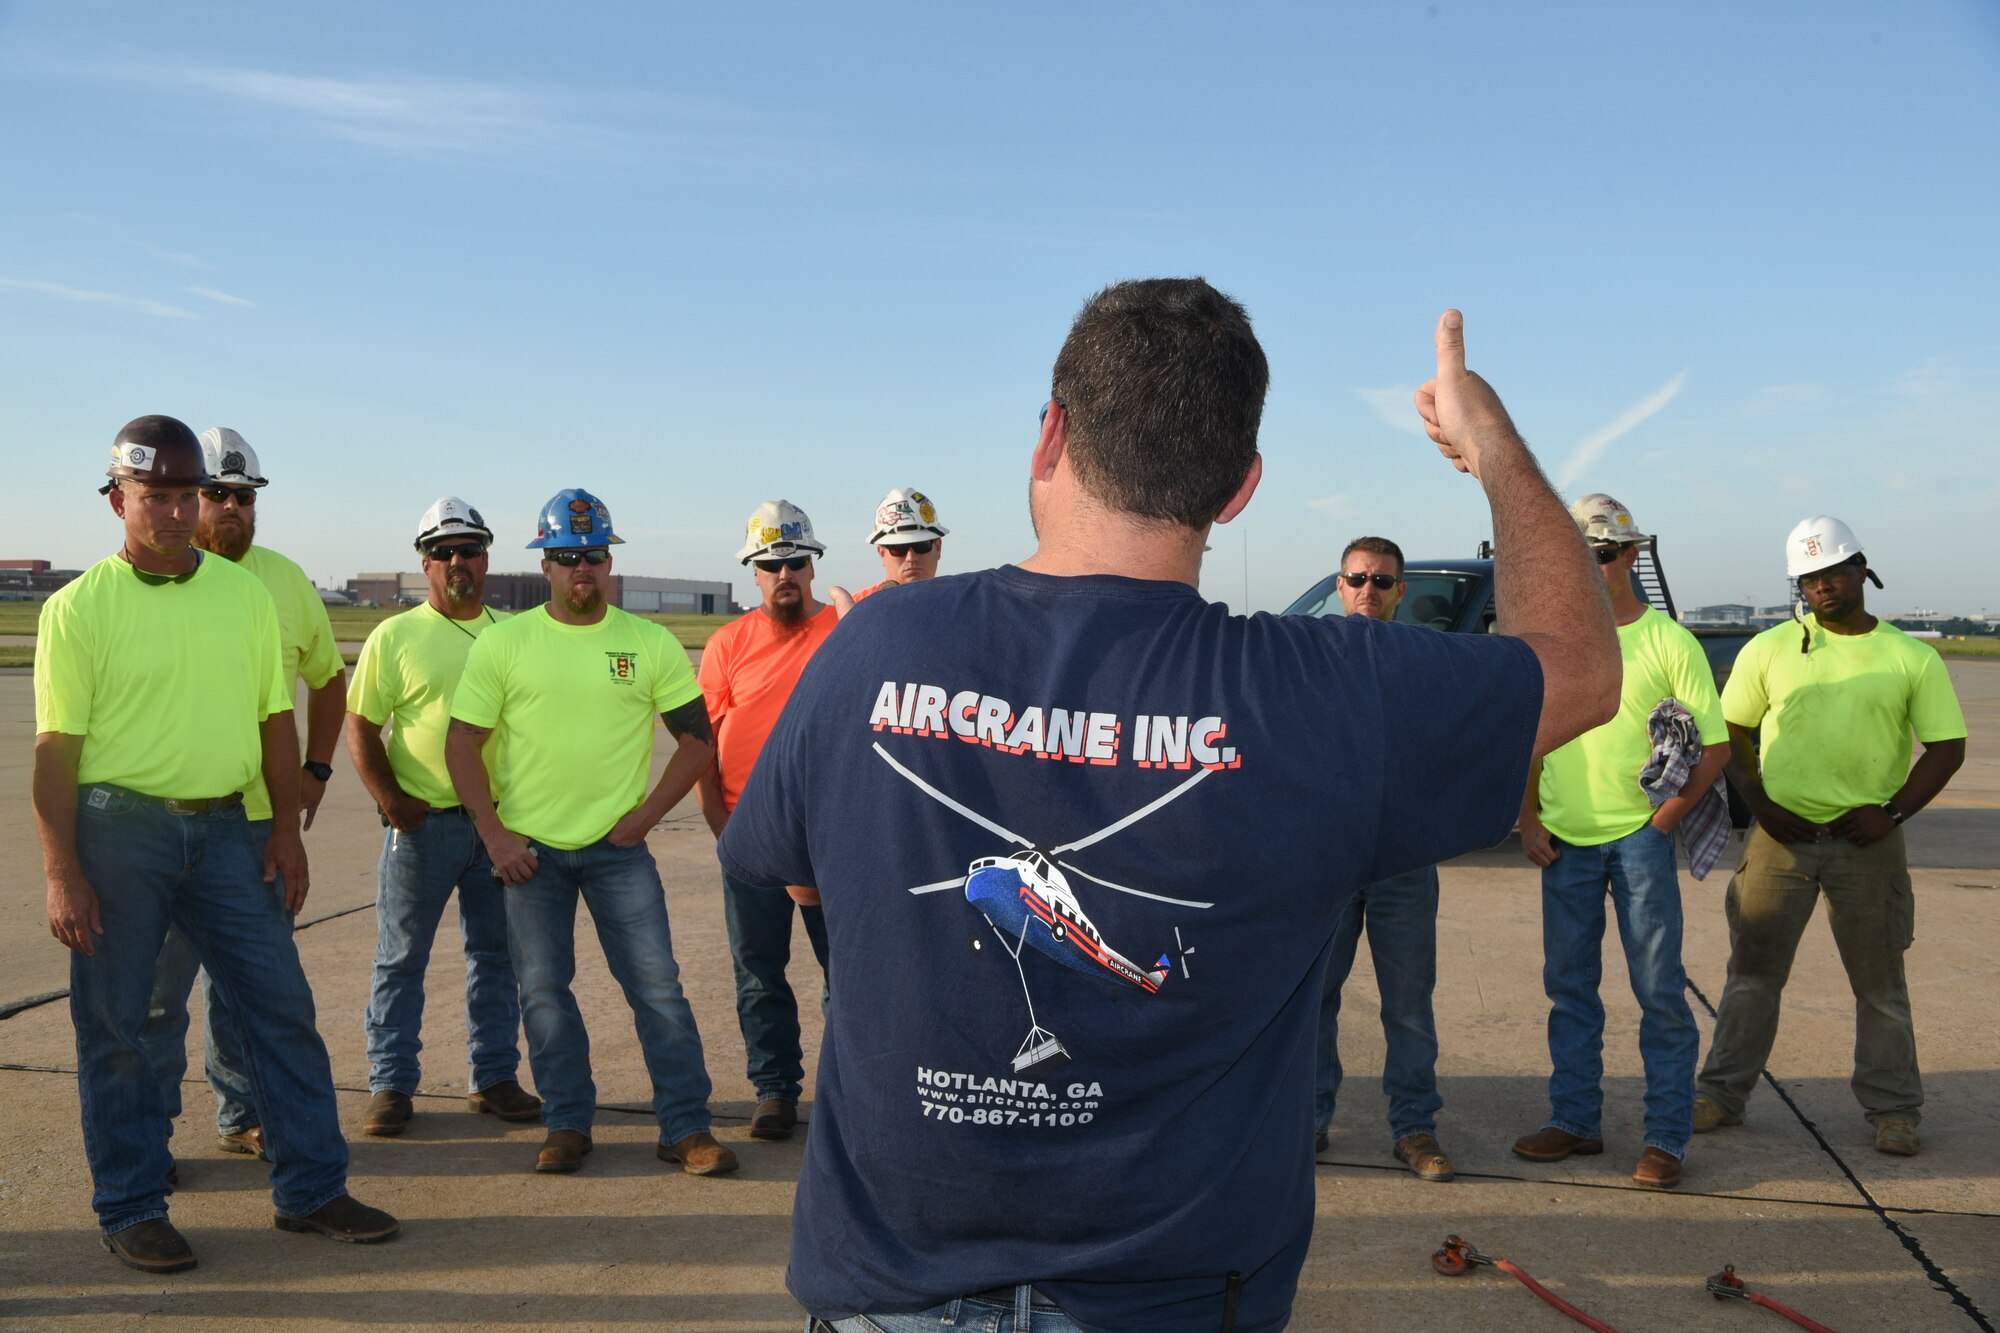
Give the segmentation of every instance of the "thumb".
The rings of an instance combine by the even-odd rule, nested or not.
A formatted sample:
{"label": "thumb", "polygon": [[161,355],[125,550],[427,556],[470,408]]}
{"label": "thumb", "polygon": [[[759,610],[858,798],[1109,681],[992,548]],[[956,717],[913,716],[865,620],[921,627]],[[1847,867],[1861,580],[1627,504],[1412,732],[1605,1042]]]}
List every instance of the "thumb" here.
{"label": "thumb", "polygon": [[1448,309],[1441,316],[1435,332],[1435,341],[1437,356],[1438,378],[1447,382],[1465,376],[1465,358],[1462,313],[1456,309]]}
{"label": "thumb", "polygon": [[844,618],[853,608],[855,604],[853,597],[843,586],[833,585],[829,590],[830,600],[836,612],[837,618]]}

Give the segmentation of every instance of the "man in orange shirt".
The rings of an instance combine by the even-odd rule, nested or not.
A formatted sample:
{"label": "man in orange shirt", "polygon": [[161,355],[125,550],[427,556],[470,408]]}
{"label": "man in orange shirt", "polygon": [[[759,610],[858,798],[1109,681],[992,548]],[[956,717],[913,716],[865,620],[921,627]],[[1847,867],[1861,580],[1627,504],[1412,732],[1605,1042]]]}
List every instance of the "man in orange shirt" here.
{"label": "man in orange shirt", "polygon": [[921,492],[911,488],[897,488],[884,497],[875,513],[875,528],[870,540],[876,549],[886,576],[882,581],[855,593],[852,601],[859,602],[883,589],[935,577],[941,556],[942,540],[949,531],[939,524],[935,503]]}
{"label": "man in orange shirt", "polygon": [[[837,624],[836,611],[812,597],[813,558],[824,553],[804,512],[783,499],[765,502],[750,516],[746,542],[736,558],[752,567],[762,604],[718,631],[705,646],[698,674],[716,736],[716,763],[696,789],[703,814],[719,839],[762,749],[808,660]],[[791,952],[793,901],[786,893],[740,884],[723,873],[725,914],[735,972],[738,1016],[758,1103],[749,1127],[752,1138],[789,1139],[796,1124],[804,1070],[796,997],[785,975]],[[819,906],[797,907],[823,973],[827,962],[826,934]]]}

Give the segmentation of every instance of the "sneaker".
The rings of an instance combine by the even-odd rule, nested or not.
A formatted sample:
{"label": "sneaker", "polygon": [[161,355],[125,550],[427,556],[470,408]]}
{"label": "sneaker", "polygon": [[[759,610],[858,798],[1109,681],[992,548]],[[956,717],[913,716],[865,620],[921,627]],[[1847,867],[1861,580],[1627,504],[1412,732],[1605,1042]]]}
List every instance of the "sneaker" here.
{"label": "sneaker", "polygon": [[365,1135],[380,1137],[393,1137],[401,1134],[413,1117],[413,1103],[410,1095],[393,1089],[384,1089],[373,1094],[366,1110],[362,1129]]}
{"label": "sneaker", "polygon": [[1705,1094],[1698,1094],[1693,1102],[1692,1125],[1694,1134],[1707,1133],[1719,1127],[1740,1126],[1743,1122],[1741,1117],[1729,1114],[1720,1104]]}
{"label": "sneaker", "polygon": [[686,1174],[701,1176],[716,1175],[736,1170],[739,1164],[736,1156],[731,1149],[721,1144],[709,1132],[696,1132],[672,1144],[659,1144],[655,1154],[661,1161],[678,1161]]}
{"label": "sneaker", "polygon": [[492,1114],[506,1122],[523,1122],[539,1120],[543,1105],[539,1098],[523,1089],[515,1079],[506,1079],[473,1092],[468,1098],[468,1109],[478,1113]]}
{"label": "sneaker", "polygon": [[100,1237],[103,1247],[128,1266],[149,1273],[166,1273],[182,1271],[196,1267],[197,1261],[191,1248],[178,1230],[166,1218],[155,1218]]}
{"label": "sneaker", "polygon": [[267,1160],[263,1131],[260,1125],[254,1125],[233,1133],[218,1134],[218,1145],[224,1152]]}
{"label": "sneaker", "polygon": [[1885,1154],[1908,1157],[1917,1156],[1920,1150],[1920,1141],[1915,1126],[1905,1119],[1890,1117],[1876,1123],[1875,1146],[1877,1151]]}
{"label": "sneaker", "polygon": [[1434,1135],[1422,1133],[1401,1138],[1394,1146],[1395,1159],[1405,1164],[1421,1179],[1434,1182],[1447,1182],[1453,1180],[1455,1173],[1450,1159],[1442,1149]]}
{"label": "sneaker", "polygon": [[305,1216],[295,1216],[279,1213],[274,1216],[274,1224],[278,1229],[293,1232],[317,1232],[336,1240],[360,1244],[370,1244],[388,1241],[400,1233],[400,1223],[387,1212],[364,1205],[350,1195],[342,1194],[315,1212]]}
{"label": "sneaker", "polygon": [[579,1169],[582,1157],[594,1150],[590,1136],[574,1130],[555,1130],[549,1132],[538,1155],[534,1169],[537,1173],[571,1173]]}
{"label": "sneaker", "polygon": [[750,1121],[749,1132],[752,1138],[768,1140],[784,1140],[790,1138],[797,1123],[796,1104],[793,1100],[773,1097],[760,1100]]}
{"label": "sneaker", "polygon": [[1663,1190],[1672,1189],[1680,1183],[1683,1169],[1681,1160],[1660,1148],[1648,1145],[1644,1150],[1632,1174],[1633,1182],[1645,1188]]}
{"label": "sneaker", "polygon": [[1604,1144],[1601,1138],[1584,1138],[1555,1127],[1547,1127],[1515,1141],[1512,1151],[1526,1160],[1548,1163],[1558,1162],[1572,1155],[1588,1156],[1602,1154]]}

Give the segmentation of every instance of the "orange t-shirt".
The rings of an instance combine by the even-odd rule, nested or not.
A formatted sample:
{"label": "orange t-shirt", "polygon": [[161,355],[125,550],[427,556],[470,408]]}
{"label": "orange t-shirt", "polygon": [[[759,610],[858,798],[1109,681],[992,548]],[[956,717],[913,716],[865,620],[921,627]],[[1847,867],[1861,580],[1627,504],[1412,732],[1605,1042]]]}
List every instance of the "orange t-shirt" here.
{"label": "orange t-shirt", "polygon": [[857,604],[868,597],[889,587],[900,586],[895,579],[886,579],[878,583],[853,594],[853,601]]}
{"label": "orange t-shirt", "polygon": [[763,746],[811,655],[834,630],[839,618],[830,605],[799,626],[783,631],[762,609],[755,609],[717,631],[704,647],[698,675],[716,737],[716,749],[725,809],[734,810]]}

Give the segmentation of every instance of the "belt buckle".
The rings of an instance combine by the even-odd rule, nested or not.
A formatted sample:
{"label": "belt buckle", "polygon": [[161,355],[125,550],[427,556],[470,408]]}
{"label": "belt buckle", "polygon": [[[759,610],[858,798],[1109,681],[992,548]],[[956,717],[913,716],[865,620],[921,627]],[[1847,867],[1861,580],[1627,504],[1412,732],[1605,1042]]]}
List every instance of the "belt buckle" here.
{"label": "belt buckle", "polygon": [[1835,840],[1831,828],[1825,825],[1817,826],[1815,839],[1815,843],[1829,843]]}
{"label": "belt buckle", "polygon": [[166,798],[163,802],[164,807],[169,814],[184,817],[200,813],[199,802],[189,802],[171,798]]}

